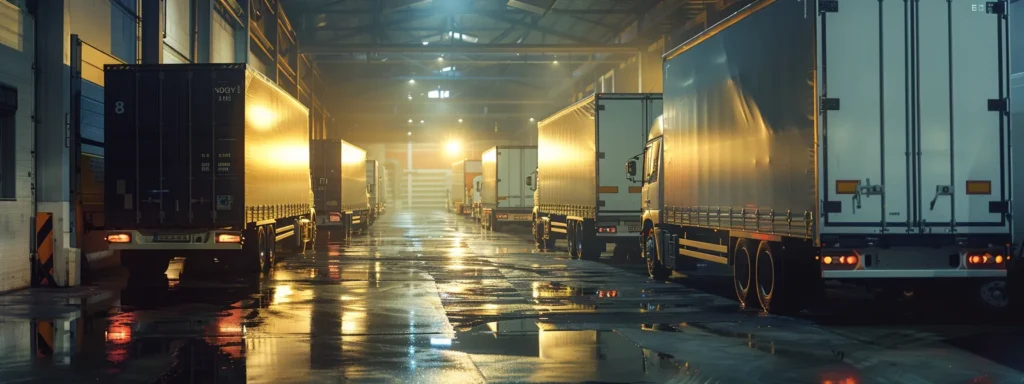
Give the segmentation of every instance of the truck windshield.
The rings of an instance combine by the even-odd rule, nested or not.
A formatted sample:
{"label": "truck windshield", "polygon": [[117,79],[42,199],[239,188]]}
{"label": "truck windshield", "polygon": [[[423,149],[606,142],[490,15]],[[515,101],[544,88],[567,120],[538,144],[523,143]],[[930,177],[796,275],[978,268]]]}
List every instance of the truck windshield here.
{"label": "truck windshield", "polygon": [[644,180],[648,183],[652,183],[657,181],[658,168],[660,153],[661,139],[659,138],[648,143],[645,153],[644,176]]}

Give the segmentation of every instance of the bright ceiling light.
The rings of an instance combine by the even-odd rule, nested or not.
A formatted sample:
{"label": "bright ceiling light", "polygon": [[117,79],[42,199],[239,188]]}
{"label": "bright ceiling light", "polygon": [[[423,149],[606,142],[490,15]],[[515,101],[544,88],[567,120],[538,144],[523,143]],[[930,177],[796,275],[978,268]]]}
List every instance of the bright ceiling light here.
{"label": "bright ceiling light", "polygon": [[453,31],[449,31],[448,37],[454,40],[460,40],[465,42],[474,43],[478,42],[479,40],[477,37]]}
{"label": "bright ceiling light", "polygon": [[407,98],[409,101],[413,100],[413,98],[411,94],[410,93],[407,97]]}
{"label": "bright ceiling light", "polygon": [[413,121],[414,120],[410,119],[409,118],[408,123],[413,123]]}
{"label": "bright ceiling light", "polygon": [[534,122],[535,120],[535,119],[531,117],[530,119],[529,117],[529,121],[531,122]]}
{"label": "bright ceiling light", "polygon": [[408,133],[407,131],[407,136],[411,136],[412,134],[412,133],[410,130]]}
{"label": "bright ceiling light", "polygon": [[415,80],[413,79],[411,79],[407,82],[410,84],[415,84]]}
{"label": "bright ceiling light", "polygon": [[429,42],[428,41],[424,41],[423,40],[422,45],[427,46],[425,45],[429,45]]}
{"label": "bright ceiling light", "polygon": [[441,58],[440,55],[437,60],[439,61],[439,62],[444,60],[442,56]]}
{"label": "bright ceiling light", "polygon": [[559,61],[555,60],[554,59],[553,64],[557,64],[556,65],[559,63],[557,62]]}
{"label": "bright ceiling light", "polygon": [[446,152],[451,156],[455,156],[460,154],[462,149],[461,144],[462,143],[455,139],[450,139],[446,144]]}
{"label": "bright ceiling light", "polygon": [[462,120],[464,119],[460,118],[458,120],[459,123],[461,123],[464,121]]}
{"label": "bright ceiling light", "polygon": [[421,125],[422,124],[426,122],[424,120],[420,120]]}

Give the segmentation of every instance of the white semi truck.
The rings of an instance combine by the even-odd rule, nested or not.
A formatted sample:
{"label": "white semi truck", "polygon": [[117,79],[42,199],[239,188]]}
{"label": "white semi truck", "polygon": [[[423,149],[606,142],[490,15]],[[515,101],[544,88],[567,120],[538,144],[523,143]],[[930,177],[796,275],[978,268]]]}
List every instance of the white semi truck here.
{"label": "white semi truck", "polygon": [[482,176],[480,192],[481,200],[481,226],[486,229],[497,231],[505,223],[522,223],[527,224],[532,223],[533,193],[526,183],[528,175],[537,168],[537,146],[496,146],[482,153]]}
{"label": "white semi truck", "polygon": [[642,237],[650,275],[664,279],[674,270],[692,274],[731,275],[739,302],[769,311],[796,310],[829,280],[875,286],[896,293],[949,287],[970,295],[986,308],[1003,309],[1009,304],[1005,281],[1007,261],[1011,258],[1011,190],[1007,2],[931,1],[761,1],[754,3],[666,54],[664,64],[664,115],[651,130],[642,167],[635,162],[627,163],[628,173],[644,179]]}
{"label": "white semi truck", "polygon": [[538,124],[538,164],[537,179],[543,178],[543,185],[536,183],[537,196],[533,203],[534,235],[538,248],[552,248],[555,239],[567,239],[570,258],[597,259],[609,244],[615,244],[614,255],[618,258],[629,256],[640,257],[639,244],[636,237],[640,231],[641,181],[621,178],[623,162],[642,153],[648,132],[655,118],[662,113],[662,94],[608,94],[592,95],[546,118]]}

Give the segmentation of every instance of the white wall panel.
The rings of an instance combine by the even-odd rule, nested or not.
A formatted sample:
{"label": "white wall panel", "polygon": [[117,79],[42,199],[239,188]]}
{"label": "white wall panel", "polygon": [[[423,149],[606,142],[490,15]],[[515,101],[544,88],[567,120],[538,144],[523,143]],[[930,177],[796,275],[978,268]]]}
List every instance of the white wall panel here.
{"label": "white wall panel", "polygon": [[233,63],[238,61],[235,58],[235,31],[231,24],[224,17],[217,13],[214,13],[212,20],[213,25],[211,29],[212,33],[211,40],[211,63]]}
{"label": "white wall panel", "polygon": [[[180,53],[187,61],[191,61],[191,46],[190,41],[191,13],[190,0],[165,0],[165,6],[166,18],[164,43]],[[165,62],[171,62],[166,59],[166,53],[165,52]]]}

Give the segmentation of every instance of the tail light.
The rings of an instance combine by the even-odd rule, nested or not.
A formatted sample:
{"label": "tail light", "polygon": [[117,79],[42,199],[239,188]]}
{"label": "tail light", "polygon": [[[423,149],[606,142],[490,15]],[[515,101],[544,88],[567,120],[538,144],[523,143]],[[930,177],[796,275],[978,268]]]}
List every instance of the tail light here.
{"label": "tail light", "polygon": [[852,250],[850,251],[842,251],[838,253],[827,253],[822,255],[819,259],[822,265],[822,268],[828,270],[851,270],[856,269],[861,261],[861,258],[858,252]]}
{"label": "tail light", "polygon": [[972,252],[967,254],[966,259],[966,265],[968,269],[1000,269],[1005,268],[1005,263],[1010,257],[997,252]]}
{"label": "tail light", "polygon": [[242,239],[241,235],[237,234],[225,233],[221,233],[217,235],[216,240],[217,243],[241,243]]}
{"label": "tail light", "polygon": [[332,213],[329,217],[329,221],[334,222],[340,222],[341,220],[341,215],[336,213]]}
{"label": "tail light", "polygon": [[614,226],[609,226],[607,227],[597,227],[597,232],[600,233],[616,233],[618,229]]}
{"label": "tail light", "polygon": [[131,243],[131,235],[127,233],[113,233],[107,235],[106,240],[109,243]]}

